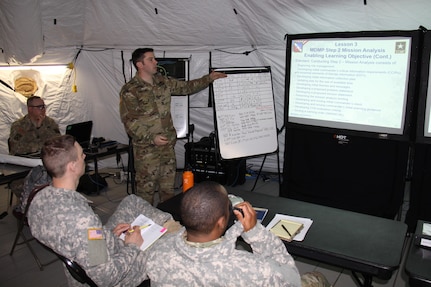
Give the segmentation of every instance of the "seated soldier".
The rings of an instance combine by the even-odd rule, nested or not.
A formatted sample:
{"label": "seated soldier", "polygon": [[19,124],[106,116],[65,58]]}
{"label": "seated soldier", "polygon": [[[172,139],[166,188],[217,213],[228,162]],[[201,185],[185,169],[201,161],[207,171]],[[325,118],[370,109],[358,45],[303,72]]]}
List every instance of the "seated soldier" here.
{"label": "seated soldier", "polygon": [[[233,210],[238,221],[225,232],[229,219],[232,206],[225,188],[220,184],[213,182],[203,182],[197,184],[185,193],[181,202],[181,218],[185,228],[178,233],[163,237],[159,240],[157,249],[152,249],[146,262],[148,275],[151,281],[151,286],[284,286],[329,287],[330,285],[324,276],[318,272],[311,272],[300,276],[293,258],[288,252],[283,242],[257,222],[256,213],[248,201],[235,205],[243,211]],[[251,246],[252,252],[236,249],[236,242],[239,235]]]}
{"label": "seated soldier", "polygon": [[15,122],[11,126],[9,140],[9,153],[12,155],[21,155],[40,152],[40,150],[45,140],[56,135],[60,135],[58,124],[51,118],[46,115],[46,107],[43,99],[37,96],[32,96],[27,99],[27,106],[28,114]]}
{"label": "seated soldier", "polygon": [[[32,95],[27,100],[27,115],[14,122],[11,126],[10,131],[10,135],[8,140],[9,154],[14,155],[26,155],[40,152],[41,147],[46,139],[56,135],[60,135],[59,126],[54,120],[46,115],[46,107],[42,98]],[[21,198],[21,194],[23,191],[24,183],[24,179],[18,179],[13,181],[8,185],[17,198]]]}
{"label": "seated soldier", "polygon": [[[51,138],[45,142],[42,148],[41,155],[44,166],[52,177],[52,184],[40,191],[34,198],[28,212],[28,220],[31,232],[36,239],[56,252],[78,263],[98,286],[137,286],[147,278],[145,267],[148,252],[139,249],[143,242],[139,226],[131,226],[130,223],[140,214],[144,214],[155,222],[166,227],[169,233],[178,229],[179,225],[172,220],[172,216],[153,207],[141,198],[134,195],[128,195],[119,204],[117,208],[105,225],[89,205],[89,201],[82,195],[76,191],[79,180],[85,170],[85,155],[82,148],[70,134]],[[81,286],[65,271],[70,286]],[[124,242],[119,236],[124,233],[125,237]],[[157,248],[157,242],[150,248]]]}

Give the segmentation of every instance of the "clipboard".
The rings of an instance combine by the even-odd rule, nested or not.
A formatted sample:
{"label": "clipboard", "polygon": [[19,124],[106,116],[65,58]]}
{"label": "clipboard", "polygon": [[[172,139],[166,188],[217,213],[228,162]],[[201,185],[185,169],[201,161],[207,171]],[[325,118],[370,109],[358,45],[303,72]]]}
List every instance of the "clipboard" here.
{"label": "clipboard", "polygon": [[300,231],[304,228],[304,224],[299,222],[296,222],[284,219],[280,219],[270,230],[271,232],[282,239],[286,241],[291,242],[296,235],[300,233]]}

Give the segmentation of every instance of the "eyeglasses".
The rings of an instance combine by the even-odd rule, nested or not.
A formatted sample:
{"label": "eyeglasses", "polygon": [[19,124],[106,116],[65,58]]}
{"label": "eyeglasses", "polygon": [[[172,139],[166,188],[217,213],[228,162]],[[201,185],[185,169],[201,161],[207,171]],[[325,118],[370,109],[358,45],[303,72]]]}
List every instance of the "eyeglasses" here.
{"label": "eyeglasses", "polygon": [[44,110],[46,107],[44,104],[42,105],[30,106],[28,107],[36,108],[40,110]]}

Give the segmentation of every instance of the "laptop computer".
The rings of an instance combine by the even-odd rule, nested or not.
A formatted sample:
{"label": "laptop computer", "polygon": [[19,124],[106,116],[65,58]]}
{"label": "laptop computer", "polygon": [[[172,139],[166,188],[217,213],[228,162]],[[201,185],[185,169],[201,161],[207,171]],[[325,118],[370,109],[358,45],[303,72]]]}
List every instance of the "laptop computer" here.
{"label": "laptop computer", "polygon": [[87,122],[83,122],[71,124],[66,127],[66,134],[68,134],[74,136],[76,140],[81,146],[84,149],[88,148],[90,145],[91,136],[93,123],[92,121],[85,121]]}

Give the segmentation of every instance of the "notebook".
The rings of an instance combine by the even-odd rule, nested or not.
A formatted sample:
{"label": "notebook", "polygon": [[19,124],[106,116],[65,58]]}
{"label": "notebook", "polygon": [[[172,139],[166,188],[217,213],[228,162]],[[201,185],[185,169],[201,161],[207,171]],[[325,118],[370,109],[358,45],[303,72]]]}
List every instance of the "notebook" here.
{"label": "notebook", "polygon": [[75,137],[76,141],[80,144],[83,149],[88,148],[90,144],[91,137],[93,122],[91,121],[85,121],[87,122],[82,122],[68,125],[66,128],[66,133]]}
{"label": "notebook", "polygon": [[270,230],[272,232],[280,238],[289,242],[292,241],[295,236],[303,229],[304,225],[305,224],[284,219],[280,219]]}
{"label": "notebook", "polygon": [[[281,235],[284,239],[286,234],[287,236],[286,240],[303,241],[305,237],[313,222],[313,220],[308,218],[293,216],[282,214],[277,213],[266,227],[267,230],[271,230],[275,225],[279,224],[277,228],[271,232],[279,233],[275,235]],[[285,220],[287,221],[294,222],[296,226],[301,225],[303,226],[299,228],[299,232],[295,236],[296,231],[288,229],[289,233],[293,236],[288,236],[287,232],[284,229],[281,224],[282,224],[281,220]],[[284,224],[285,228],[288,228],[288,223]]]}

